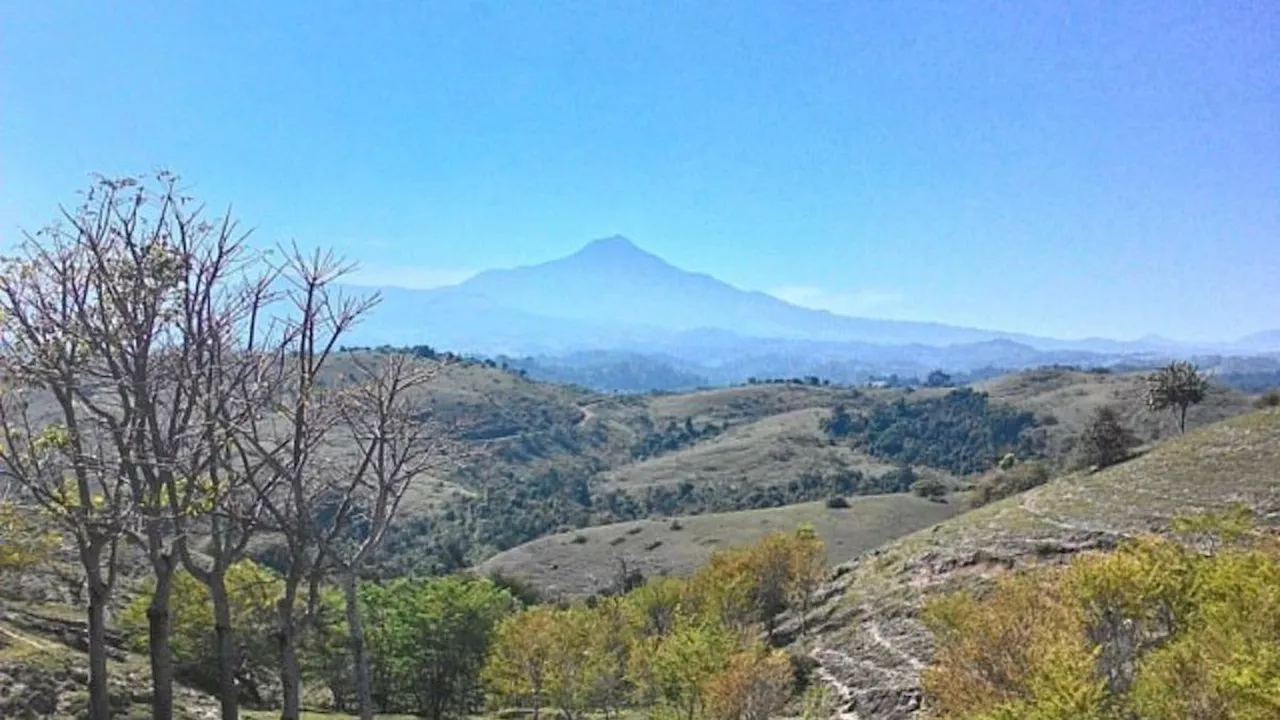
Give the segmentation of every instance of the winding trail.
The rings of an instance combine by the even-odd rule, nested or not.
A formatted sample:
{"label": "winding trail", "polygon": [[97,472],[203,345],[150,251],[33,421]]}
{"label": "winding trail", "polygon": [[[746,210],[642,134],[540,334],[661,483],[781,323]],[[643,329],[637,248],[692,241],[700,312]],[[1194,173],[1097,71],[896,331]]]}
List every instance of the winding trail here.
{"label": "winding trail", "polygon": [[863,626],[870,638],[877,644],[909,665],[914,671],[919,672],[925,668],[926,664],[914,656],[898,647],[881,633],[878,625],[872,620],[868,620]]}
{"label": "winding trail", "polygon": [[1023,495],[1019,504],[1020,509],[1045,523],[1069,532],[1083,533],[1092,532],[1092,528],[1059,520],[1048,515],[1035,506],[1035,499],[1033,494],[1028,493]]}
{"label": "winding trail", "polygon": [[584,415],[576,422],[580,426],[585,424],[596,417],[594,410],[595,402],[578,405],[577,407]]}
{"label": "winding trail", "polygon": [[818,663],[816,673],[822,681],[836,692],[840,700],[840,708],[835,716],[841,720],[863,720],[859,714],[850,707],[859,693],[841,681],[829,670],[823,661],[823,657],[838,656],[847,661],[852,661],[852,659],[837,651],[816,647],[810,652],[810,657]]}
{"label": "winding trail", "polygon": [[1,633],[15,640],[23,642],[39,650],[46,651],[52,650],[57,647],[52,643],[37,639],[22,633],[20,633],[0,624],[0,633]]}

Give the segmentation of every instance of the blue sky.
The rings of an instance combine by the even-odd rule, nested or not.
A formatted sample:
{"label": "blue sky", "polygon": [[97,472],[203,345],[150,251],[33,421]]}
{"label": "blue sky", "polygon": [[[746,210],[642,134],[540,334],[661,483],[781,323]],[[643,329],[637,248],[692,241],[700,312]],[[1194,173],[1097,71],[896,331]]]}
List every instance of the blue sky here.
{"label": "blue sky", "polygon": [[49,1],[0,3],[0,240],[49,220],[95,170],[116,175],[164,166],[181,172],[199,197],[233,208],[260,238],[334,246],[366,266],[364,280],[426,285],[454,281],[478,269],[533,263],[566,254],[593,238],[620,233],[678,265],[813,306],[870,316],[930,320],[1067,337],[1160,335],[1221,340],[1280,324],[1280,2],[1211,2],[670,2],[242,2],[102,3]]}

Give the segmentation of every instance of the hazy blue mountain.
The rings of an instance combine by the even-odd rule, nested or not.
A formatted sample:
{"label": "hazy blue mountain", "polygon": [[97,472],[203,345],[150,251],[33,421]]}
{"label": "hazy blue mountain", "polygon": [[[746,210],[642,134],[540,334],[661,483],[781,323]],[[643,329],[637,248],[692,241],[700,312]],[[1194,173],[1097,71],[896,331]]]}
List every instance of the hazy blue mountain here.
{"label": "hazy blue mountain", "polygon": [[458,285],[427,290],[383,287],[383,305],[351,337],[353,344],[429,345],[465,353],[539,359],[527,369],[547,377],[593,378],[595,386],[627,390],[637,386],[669,387],[742,381],[748,377],[818,375],[848,382],[877,374],[918,375],[935,368],[968,373],[990,368],[1019,368],[1045,364],[1140,365],[1194,353],[1240,354],[1280,349],[1280,331],[1257,334],[1226,346],[1194,346],[1155,336],[1126,341],[1097,338],[1064,340],[932,323],[853,318],[794,305],[762,292],[745,291],[710,276],[681,269],[617,236],[594,241],[570,256],[531,266],[486,271]]}
{"label": "hazy blue mountain", "polygon": [[571,256],[532,266],[486,271],[458,285],[430,290],[382,289],[386,297],[378,318],[361,333],[391,343],[409,342],[419,333],[444,338],[492,337],[492,331],[513,342],[538,341],[557,346],[570,341],[584,347],[609,347],[598,334],[612,335],[620,328],[627,337],[651,337],[654,330],[681,331],[712,329],[748,337],[940,345],[1019,337],[1006,333],[928,323],[852,318],[797,306],[764,293],[741,290],[708,275],[684,271],[643,250],[623,237],[596,240]]}
{"label": "hazy blue mountain", "polygon": [[1235,347],[1242,350],[1257,352],[1280,352],[1280,329],[1274,329],[1251,334],[1236,341]]}

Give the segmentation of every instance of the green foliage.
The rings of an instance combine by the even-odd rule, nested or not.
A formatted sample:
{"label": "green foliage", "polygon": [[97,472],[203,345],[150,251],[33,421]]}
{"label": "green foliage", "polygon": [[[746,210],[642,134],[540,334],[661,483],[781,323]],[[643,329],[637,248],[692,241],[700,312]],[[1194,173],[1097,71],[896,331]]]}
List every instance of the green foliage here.
{"label": "green foliage", "polygon": [[634,647],[629,674],[638,696],[662,714],[687,720],[703,717],[705,711],[707,684],[724,668],[741,643],[740,637],[723,626],[709,622],[685,622],[670,635],[660,638],[645,638]]}
{"label": "green foliage", "polygon": [[705,568],[688,581],[658,577],[620,596],[567,608],[534,607],[501,621],[484,675],[497,700],[533,709],[535,716],[545,707],[556,707],[565,718],[581,718],[594,709],[610,713],[625,705],[643,706],[654,716],[684,719],[764,720],[788,700],[793,686],[793,668],[786,655],[764,649],[755,639],[783,609],[805,606],[822,574],[822,544],[811,529],[801,527],[793,534],[775,534],[750,547],[718,553]]}
{"label": "green foliage", "polygon": [[1202,374],[1194,364],[1184,361],[1176,361],[1147,376],[1147,405],[1152,411],[1172,410],[1178,418],[1180,430],[1185,431],[1186,414],[1189,407],[1203,401],[1208,389],[1208,378]]}
{"label": "green foliage", "polygon": [[1043,484],[1051,478],[1050,467],[1043,461],[1014,462],[1005,468],[999,468],[985,473],[975,481],[971,502],[975,508],[1025,491]]}
{"label": "green foliage", "polygon": [[654,431],[647,434],[630,448],[633,459],[642,460],[693,445],[703,439],[714,437],[720,433],[723,429],[712,423],[696,428],[691,417],[686,419],[684,423],[678,424],[672,419],[661,432]]}
{"label": "green foliage", "polygon": [[1133,540],[1113,553],[1078,557],[1069,567],[1008,576],[983,600],[964,593],[934,599],[924,615],[938,642],[934,660],[922,678],[932,713],[943,718],[1222,718],[1255,720],[1280,716],[1280,548],[1273,537],[1247,529],[1245,512],[1234,511],[1178,521],[1180,533],[1214,537],[1213,552],[1154,535]]}
{"label": "green foliage", "polygon": [[648,488],[641,497],[639,507],[644,515],[681,515],[737,511],[781,506],[820,500],[834,495],[855,494],[874,494],[906,491],[914,477],[908,480],[892,472],[880,477],[870,478],[854,470],[826,473],[806,472],[784,484],[761,486],[732,482],[681,482],[676,485]]}
{"label": "green foliage", "polygon": [[[240,661],[237,677],[247,702],[260,702],[264,693],[263,688],[276,671],[273,637],[275,622],[275,604],[283,591],[282,580],[269,570],[245,559],[227,570],[226,582],[231,614],[231,626]],[[199,687],[216,692],[219,684],[213,606],[208,587],[186,572],[181,570],[174,574],[170,608],[172,627],[171,647],[180,677]],[[142,592],[120,612],[118,622],[139,651],[146,648],[148,623],[147,612],[153,581],[149,580]]]}
{"label": "green foliage", "polygon": [[928,476],[919,479],[911,485],[911,491],[918,496],[933,499],[940,498],[944,496],[948,493],[949,489],[946,483],[935,476]]}
{"label": "green foliage", "polygon": [[1082,466],[1100,469],[1105,468],[1120,462],[1128,458],[1132,448],[1138,444],[1136,437],[1120,423],[1119,415],[1114,408],[1104,406],[1096,409],[1077,441],[1077,449]]}
{"label": "green foliage", "polygon": [[854,427],[853,418],[843,404],[838,404],[833,408],[830,416],[821,420],[820,424],[823,431],[833,438],[843,438],[848,436]]}
{"label": "green foliage", "polygon": [[849,437],[855,445],[875,456],[906,464],[923,464],[961,474],[983,471],[991,467],[1002,454],[1015,450],[1019,455],[1036,455],[1037,451],[1027,431],[1034,426],[1034,414],[989,403],[988,395],[962,387],[942,397],[913,402],[903,400],[875,407],[868,415],[850,417],[845,434],[837,434],[835,420],[827,424],[827,431],[833,438]]}
{"label": "green foliage", "polygon": [[479,678],[497,622],[515,608],[516,601],[507,591],[488,579],[457,576],[423,580],[402,579],[383,585],[365,584],[360,587],[361,610],[365,621],[375,701],[383,711],[413,713],[428,718],[463,717],[478,707],[481,701]]}
{"label": "green foliage", "polygon": [[707,565],[688,580],[685,598],[695,613],[731,628],[744,631],[754,625],[763,625],[770,633],[778,615],[788,608],[805,606],[822,572],[823,543],[810,528],[802,527],[792,534],[772,533],[751,546],[714,553]]}
{"label": "green foliage", "polygon": [[1280,388],[1269,388],[1255,400],[1254,405],[1256,409],[1266,409],[1280,407]]}
{"label": "green foliage", "polygon": [[60,543],[60,537],[43,523],[35,512],[9,501],[0,500],[0,579],[9,574],[18,574],[37,567],[50,560]]}
{"label": "green foliage", "polygon": [[941,370],[934,370],[928,374],[924,383],[925,387],[935,388],[950,387],[953,383],[951,376]]}

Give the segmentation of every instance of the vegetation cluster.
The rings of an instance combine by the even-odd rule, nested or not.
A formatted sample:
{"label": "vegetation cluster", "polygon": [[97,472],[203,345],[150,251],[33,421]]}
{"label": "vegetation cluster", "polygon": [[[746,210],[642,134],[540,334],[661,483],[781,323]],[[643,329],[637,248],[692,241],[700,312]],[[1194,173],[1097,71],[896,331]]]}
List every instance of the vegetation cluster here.
{"label": "vegetation cluster", "polygon": [[1080,556],[1068,565],[1006,576],[984,597],[962,592],[934,600],[924,615],[937,640],[937,651],[922,678],[930,716],[960,720],[1034,718],[1038,720],[1158,718],[1225,718],[1258,720],[1280,716],[1280,649],[1274,641],[1280,631],[1280,545],[1273,534],[1253,529],[1247,509],[1177,520],[1172,537],[1143,536],[1112,552]]}
{"label": "vegetation cluster", "polygon": [[824,430],[834,440],[846,440],[874,456],[904,464],[920,464],[948,470],[959,475],[988,470],[1004,453],[1013,452],[1022,457],[1036,456],[1040,451],[1031,430],[1035,424],[1035,414],[991,403],[986,394],[967,388],[959,388],[939,397],[908,402],[905,398],[889,404],[878,405],[866,414],[849,413],[844,407],[837,407],[824,425]]}

